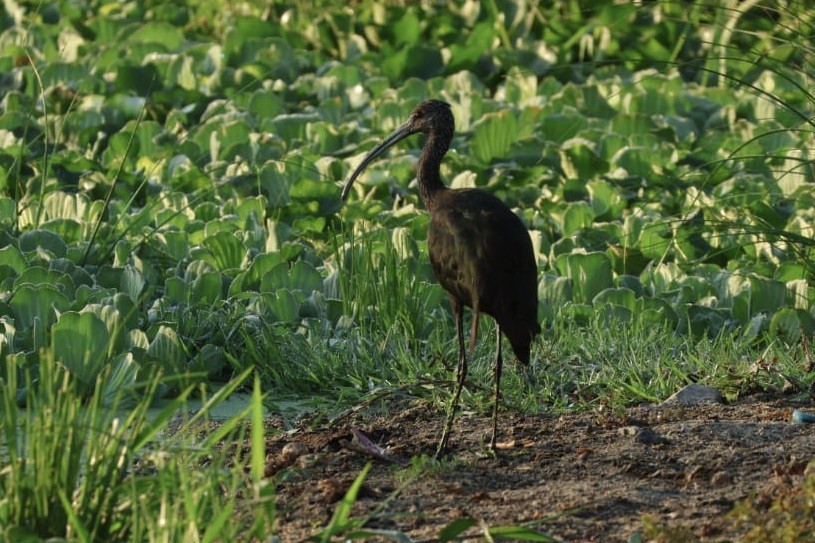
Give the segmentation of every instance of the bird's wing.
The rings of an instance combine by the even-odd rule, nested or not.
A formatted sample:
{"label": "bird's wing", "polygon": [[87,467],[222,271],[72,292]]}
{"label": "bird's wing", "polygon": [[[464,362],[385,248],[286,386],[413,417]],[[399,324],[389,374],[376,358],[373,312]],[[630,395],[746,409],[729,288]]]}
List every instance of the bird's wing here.
{"label": "bird's wing", "polygon": [[481,309],[494,316],[500,313],[502,304],[517,304],[517,299],[529,299],[536,303],[536,267],[530,238],[526,229],[518,217],[497,198],[480,190],[450,191],[449,197],[442,200],[431,215],[428,239],[430,258],[437,279],[446,290],[471,307],[477,299]]}

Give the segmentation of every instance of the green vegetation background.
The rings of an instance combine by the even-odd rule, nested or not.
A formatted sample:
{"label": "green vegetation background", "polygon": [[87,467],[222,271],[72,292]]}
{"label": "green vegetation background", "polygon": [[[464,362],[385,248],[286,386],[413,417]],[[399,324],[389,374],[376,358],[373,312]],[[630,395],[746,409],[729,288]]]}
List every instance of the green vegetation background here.
{"label": "green vegetation background", "polygon": [[0,119],[0,287],[1,355],[19,366],[35,364],[42,348],[57,348],[56,355],[90,388],[104,367],[112,366],[119,390],[156,366],[177,379],[165,392],[256,364],[276,390],[336,397],[343,390],[423,376],[433,355],[449,352],[450,319],[443,293],[429,273],[424,244],[427,220],[410,181],[419,141],[394,152],[363,179],[351,204],[341,208],[337,186],[362,152],[401,121],[418,101],[430,97],[448,100],[456,114],[458,134],[443,170],[449,184],[489,189],[516,209],[531,231],[540,265],[540,313],[549,343],[566,327],[660,330],[695,338],[734,334],[740,343],[793,342],[813,332],[811,126],[809,16],[792,4],[727,9],[687,3],[601,4],[589,10],[574,2],[470,2],[411,4],[364,2],[341,8],[322,3],[63,3],[10,2],[0,37],[2,112]]}
{"label": "green vegetation background", "polygon": [[[476,186],[492,192],[516,210],[530,230],[539,264],[540,317],[545,329],[533,359],[540,379],[534,392],[510,375],[505,401],[518,410],[567,409],[608,401],[624,404],[663,398],[688,381],[712,382],[730,394],[811,381],[807,339],[815,330],[812,257],[815,214],[813,178],[812,12],[801,2],[733,2],[722,8],[703,2],[596,3],[591,9],[576,1],[333,2],[31,2],[8,0],[0,21],[0,365],[15,397],[32,392],[22,382],[55,363],[67,371],[78,395],[111,404],[178,395],[255,367],[269,406],[279,410],[336,409],[383,390],[409,390],[437,401],[445,397],[448,361],[454,360],[453,324],[444,293],[433,280],[426,257],[426,218],[412,180],[420,139],[403,144],[366,173],[348,205],[341,206],[338,186],[361,155],[427,97],[447,100],[456,115],[457,135],[442,169],[453,187]],[[473,371],[486,375],[491,341],[480,342]],[[464,400],[479,405],[484,391],[475,389]]]}

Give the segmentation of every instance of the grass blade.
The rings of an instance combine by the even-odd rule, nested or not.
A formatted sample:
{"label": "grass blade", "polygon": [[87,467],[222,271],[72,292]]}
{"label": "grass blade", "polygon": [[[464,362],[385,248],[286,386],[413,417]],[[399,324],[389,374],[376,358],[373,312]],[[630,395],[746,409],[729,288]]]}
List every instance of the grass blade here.
{"label": "grass blade", "polygon": [[356,502],[358,494],[372,466],[372,462],[368,462],[358,475],[343,498],[337,509],[336,509],[328,526],[310,540],[317,541],[321,543],[329,543],[332,536],[343,534],[349,527],[349,520],[352,508]]}

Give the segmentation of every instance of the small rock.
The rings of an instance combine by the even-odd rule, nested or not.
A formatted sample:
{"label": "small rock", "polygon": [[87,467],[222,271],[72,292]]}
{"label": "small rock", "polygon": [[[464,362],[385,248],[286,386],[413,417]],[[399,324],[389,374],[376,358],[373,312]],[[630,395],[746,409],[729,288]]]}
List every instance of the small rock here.
{"label": "small rock", "polygon": [[345,482],[332,478],[327,479],[323,479],[317,482],[317,488],[321,493],[325,501],[331,503],[338,501],[343,497],[347,486]]}
{"label": "small rock", "polygon": [[667,443],[667,440],[658,435],[658,434],[649,428],[645,427],[639,429],[634,436],[635,442],[645,445],[651,445],[662,444]]}
{"label": "small rock", "polygon": [[796,409],[792,414],[792,421],[799,423],[815,423],[815,414]]}
{"label": "small rock", "polygon": [[628,426],[618,429],[618,433],[623,436],[633,436],[635,442],[644,445],[652,445],[669,443],[666,439],[660,436],[648,427]]}
{"label": "small rock", "polygon": [[618,434],[622,436],[635,436],[640,429],[640,427],[636,426],[626,426],[618,429]]}
{"label": "small rock", "polygon": [[672,406],[678,405],[687,406],[697,405],[705,403],[723,404],[724,400],[719,390],[713,387],[693,383],[684,387],[680,390],[664,401],[661,405]]}
{"label": "small rock", "polygon": [[306,469],[311,468],[319,462],[320,458],[318,455],[309,453],[301,456],[297,459],[297,465],[299,468]]}
{"label": "small rock", "polygon": [[302,442],[294,441],[286,444],[283,448],[280,454],[280,462],[285,465],[290,465],[296,461],[299,458],[309,452],[306,446]]}

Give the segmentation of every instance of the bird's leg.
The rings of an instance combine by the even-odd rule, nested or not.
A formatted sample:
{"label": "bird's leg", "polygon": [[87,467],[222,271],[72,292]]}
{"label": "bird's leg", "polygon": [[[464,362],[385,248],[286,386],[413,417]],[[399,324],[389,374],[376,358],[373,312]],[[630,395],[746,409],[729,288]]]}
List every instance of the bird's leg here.
{"label": "bird's leg", "polygon": [[448,410],[445,424],[441,438],[436,452],[435,456],[438,460],[445,451],[454,419],[460,394],[463,387],[467,372],[467,356],[465,351],[463,329],[463,304],[451,298],[455,316],[458,344],[459,349],[456,378],[456,384],[453,396]]}
{"label": "bird's leg", "polygon": [[480,318],[480,314],[479,307],[477,299],[473,307],[471,324],[470,337],[470,342],[468,352],[468,356],[472,357],[474,351],[478,330]]}
{"label": "bird's leg", "polygon": [[496,325],[497,331],[497,335],[496,356],[493,369],[494,371],[494,400],[492,418],[492,431],[489,448],[494,451],[496,448],[497,421],[500,389],[500,382],[503,364],[501,350],[501,327]]}

